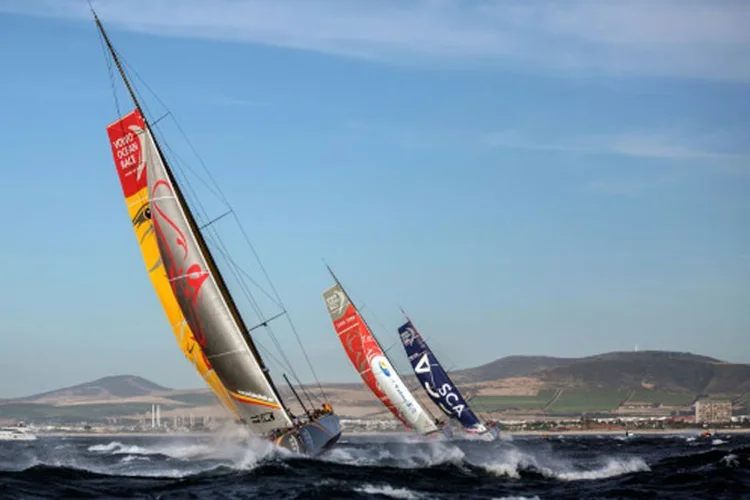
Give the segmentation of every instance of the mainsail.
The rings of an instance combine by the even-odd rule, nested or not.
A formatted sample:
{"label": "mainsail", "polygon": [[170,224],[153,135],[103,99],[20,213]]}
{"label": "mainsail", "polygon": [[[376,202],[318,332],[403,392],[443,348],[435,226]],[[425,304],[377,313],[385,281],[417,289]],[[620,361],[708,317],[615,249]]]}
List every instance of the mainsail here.
{"label": "mainsail", "polygon": [[414,429],[423,434],[429,434],[438,431],[436,424],[408,389],[388,359],[370,330],[341,285],[337,284],[325,291],[323,295],[337,334],[350,360],[367,386],[384,405],[409,429]]}
{"label": "mainsail", "polygon": [[[147,124],[137,110],[115,124],[111,133],[126,132],[113,141],[113,151],[119,167],[121,180],[125,194],[146,190],[145,196],[140,198],[143,209],[142,217],[150,220],[155,242],[166,274],[160,278],[169,282],[172,294],[197,345],[202,353],[202,362],[217,375],[225,391],[219,391],[220,398],[228,393],[239,417],[249,423],[259,432],[266,432],[279,427],[291,426],[292,422],[275,389],[248,333],[216,268],[196,227],[195,223],[168,170]],[[170,299],[164,297],[166,291],[156,288],[162,300],[172,306]],[[175,318],[178,322],[171,322],[174,329],[183,318]],[[122,129],[128,121],[127,130]]]}
{"label": "mainsail", "polygon": [[472,410],[432,352],[411,321],[408,321],[397,330],[415,374],[431,399],[447,416],[456,420],[468,431],[474,433],[485,433],[489,429],[484,425]]}
{"label": "mainsail", "polygon": [[225,408],[239,419],[240,414],[233,400],[213,369],[185,319],[176,300],[160,256],[154,230],[147,189],[144,150],[142,140],[145,123],[138,109],[134,111],[107,127],[109,137],[116,166],[130,216],[149,276],[182,351],[217,396]]}

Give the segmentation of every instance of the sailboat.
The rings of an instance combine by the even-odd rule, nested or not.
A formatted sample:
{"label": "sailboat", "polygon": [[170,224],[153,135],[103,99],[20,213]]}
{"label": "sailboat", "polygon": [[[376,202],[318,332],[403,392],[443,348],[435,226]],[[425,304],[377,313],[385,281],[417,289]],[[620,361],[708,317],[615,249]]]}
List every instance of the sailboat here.
{"label": "sailboat", "polygon": [[132,99],[135,109],[108,126],[107,130],[115,163],[128,210],[148,273],[182,351],[186,355],[229,413],[256,434],[263,436],[279,446],[301,454],[316,455],[336,443],[341,433],[340,422],[327,401],[322,409],[308,410],[291,387],[306,415],[295,417],[283,401],[215,261],[205,239],[144,113],[128,78],[100,20],[92,10],[98,29]]}
{"label": "sailboat", "polygon": [[409,430],[413,430],[424,436],[441,436],[450,437],[450,426],[438,423],[418,401],[406,386],[367,324],[330,267],[327,267],[336,284],[324,291],[323,296],[338,336],[350,360],[367,386],[394,416]]}
{"label": "sailboat", "polygon": [[469,435],[480,436],[485,440],[495,440],[499,435],[498,427],[485,425],[477,416],[456,387],[410,319],[405,314],[407,322],[398,328],[399,336],[415,374],[425,391],[438,408],[449,417],[458,422]]}

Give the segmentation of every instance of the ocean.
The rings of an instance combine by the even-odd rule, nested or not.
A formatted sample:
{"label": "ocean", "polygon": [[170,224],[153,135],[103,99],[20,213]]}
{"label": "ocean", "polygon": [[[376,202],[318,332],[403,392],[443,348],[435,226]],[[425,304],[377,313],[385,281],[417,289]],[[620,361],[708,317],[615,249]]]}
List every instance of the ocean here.
{"label": "ocean", "polygon": [[492,443],[465,440],[424,442],[413,436],[344,436],[337,446],[316,459],[295,456],[271,447],[268,443],[227,434],[196,437],[140,436],[78,437],[44,437],[28,442],[0,442],[0,498],[180,498],[367,499],[634,498],[750,498],[750,434],[720,434],[702,438],[697,432],[688,434],[625,436],[620,435],[552,436],[545,440],[537,436],[517,436]]}

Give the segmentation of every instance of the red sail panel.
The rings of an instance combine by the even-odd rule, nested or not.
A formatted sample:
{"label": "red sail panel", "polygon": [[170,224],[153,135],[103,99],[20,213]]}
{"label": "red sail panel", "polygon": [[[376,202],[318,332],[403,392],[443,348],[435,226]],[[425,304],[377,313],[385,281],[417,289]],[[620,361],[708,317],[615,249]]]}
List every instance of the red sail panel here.
{"label": "red sail panel", "polygon": [[124,195],[128,199],[146,187],[145,162],[138,133],[145,129],[144,119],[138,110],[135,110],[111,125],[107,129],[113,154]]}
{"label": "red sail panel", "polygon": [[380,387],[371,368],[372,359],[377,356],[386,357],[369,329],[356,309],[340,286],[336,285],[323,294],[333,321],[334,327],[347,355],[365,383],[376,396],[407,429],[412,428]]}

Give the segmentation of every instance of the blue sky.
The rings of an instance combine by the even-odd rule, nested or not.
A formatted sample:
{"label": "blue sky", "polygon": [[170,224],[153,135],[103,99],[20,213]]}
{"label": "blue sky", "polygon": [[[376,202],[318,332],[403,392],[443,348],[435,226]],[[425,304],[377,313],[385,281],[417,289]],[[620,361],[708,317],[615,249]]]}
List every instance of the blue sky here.
{"label": "blue sky", "polygon": [[[99,0],[94,3],[119,51],[176,117],[241,219],[305,341],[322,380],[357,380],[334,334],[320,293],[331,284],[321,259],[332,265],[387,346],[395,342],[401,303],[451,367],[468,367],[513,354],[579,356],[634,347],[696,352],[735,362],[750,362],[750,232],[750,32],[750,5],[744,2],[649,1],[645,2],[287,2]],[[0,110],[0,141],[4,164],[0,198],[6,224],[0,256],[6,264],[0,296],[1,397],[17,396],[114,374],[134,373],[172,387],[197,387],[202,383],[179,352],[145,273],[121,195],[104,128],[118,117],[101,45],[84,1],[2,0],[0,4]],[[303,378],[310,379],[287,331],[277,331]],[[187,158],[188,151],[167,118],[163,135]],[[138,81],[152,114],[164,111]],[[237,240],[232,224],[216,224],[231,244]],[[123,113],[131,108],[119,86],[116,93]],[[390,354],[403,368],[403,355],[397,346]],[[211,215],[221,214],[219,205],[208,203]]]}

